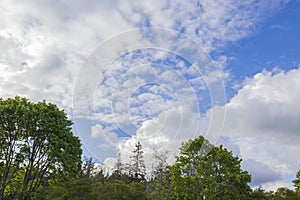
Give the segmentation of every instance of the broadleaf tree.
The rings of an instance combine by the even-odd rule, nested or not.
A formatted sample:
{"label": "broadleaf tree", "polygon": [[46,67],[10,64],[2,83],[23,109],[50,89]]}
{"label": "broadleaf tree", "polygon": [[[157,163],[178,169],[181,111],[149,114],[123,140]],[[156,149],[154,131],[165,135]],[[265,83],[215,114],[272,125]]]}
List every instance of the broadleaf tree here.
{"label": "broadleaf tree", "polygon": [[38,190],[41,186],[46,185],[48,180],[56,175],[72,176],[80,171],[81,163],[81,144],[78,138],[72,134],[71,128],[72,122],[68,120],[66,114],[55,105],[50,103],[43,102],[33,103],[26,98],[14,97],[16,98],[0,99],[0,166],[0,174],[1,182],[0,199],[8,195],[12,197],[18,196],[19,199],[25,199],[29,195]]}
{"label": "broadleaf tree", "polygon": [[294,180],[293,181],[295,188],[296,191],[300,193],[300,170],[299,170],[296,175],[296,179]]}
{"label": "broadleaf tree", "polygon": [[201,136],[183,144],[180,150],[180,155],[176,158],[176,162],[172,167],[172,175],[173,195],[174,199],[198,199],[215,200],[246,199],[250,196],[251,189],[248,184],[251,180],[251,176],[247,172],[242,170],[240,164],[241,160],[234,156],[228,151],[221,146],[219,147],[214,147],[206,140]]}
{"label": "broadleaf tree", "polygon": [[299,170],[296,175],[296,179],[294,180],[293,181],[295,188],[296,191],[300,193],[300,170]]}

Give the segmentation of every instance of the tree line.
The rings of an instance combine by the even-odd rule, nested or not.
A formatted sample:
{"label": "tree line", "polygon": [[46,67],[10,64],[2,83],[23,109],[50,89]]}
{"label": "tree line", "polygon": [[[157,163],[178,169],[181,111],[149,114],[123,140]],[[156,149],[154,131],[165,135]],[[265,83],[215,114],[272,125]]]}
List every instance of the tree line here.
{"label": "tree line", "polygon": [[106,199],[110,200],[159,199],[224,200],[230,199],[245,200],[259,199],[276,200],[286,199],[293,200],[300,199],[300,169],[294,181],[295,191],[287,188],[279,188],[275,191],[265,191],[261,186],[253,190],[249,185],[252,176],[246,171],[241,169],[241,160],[222,146],[215,146],[211,144],[202,136],[185,142],[181,145],[179,154],[174,164],[170,165],[166,162],[167,152],[154,152],[153,157],[159,162],[153,168],[151,174],[147,174],[142,146],[140,142],[136,144],[130,158],[130,163],[123,164],[120,153],[113,169],[110,173],[90,158],[82,158],[81,141],[72,133],[71,128],[72,123],[63,110],[59,110],[55,104],[43,102],[34,103],[25,98],[15,97],[16,98],[0,99],[0,199]]}

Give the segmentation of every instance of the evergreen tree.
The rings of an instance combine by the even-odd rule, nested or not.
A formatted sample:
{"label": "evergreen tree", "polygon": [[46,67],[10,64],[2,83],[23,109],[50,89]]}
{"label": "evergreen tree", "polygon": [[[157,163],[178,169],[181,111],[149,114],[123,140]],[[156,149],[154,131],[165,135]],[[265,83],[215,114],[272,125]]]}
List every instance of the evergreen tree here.
{"label": "evergreen tree", "polygon": [[117,176],[121,177],[121,176],[123,173],[123,166],[121,158],[121,153],[119,153],[118,156],[117,161],[115,162],[113,174],[117,175]]}
{"label": "evergreen tree", "polygon": [[154,151],[154,159],[158,161],[158,163],[154,170],[153,175],[153,176],[149,182],[150,188],[149,194],[152,200],[153,199],[162,200],[169,199],[172,191],[171,178],[171,172],[168,167],[168,165],[166,161],[168,152],[166,151],[160,153],[156,151]]}
{"label": "evergreen tree", "polygon": [[133,177],[134,181],[138,181],[145,180],[146,171],[146,167],[144,161],[143,155],[144,153],[142,149],[142,146],[140,142],[139,142],[135,145],[135,149],[132,151],[133,155],[129,158],[131,158],[130,173],[131,176]]}

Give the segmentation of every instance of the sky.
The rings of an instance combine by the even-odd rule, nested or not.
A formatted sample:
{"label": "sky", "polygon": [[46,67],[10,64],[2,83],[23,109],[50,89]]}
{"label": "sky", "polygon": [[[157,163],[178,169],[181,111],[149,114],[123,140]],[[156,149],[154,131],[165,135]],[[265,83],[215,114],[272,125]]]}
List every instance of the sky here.
{"label": "sky", "polygon": [[300,56],[300,1],[272,0],[226,1],[222,0],[152,1],[125,0],[99,1],[92,0],[82,1],[26,1],[2,0],[0,5],[0,97],[4,98],[13,97],[17,95],[26,97],[35,102],[44,100],[58,105],[74,123],[73,131],[82,141],[84,154],[109,167],[113,166],[119,152],[124,163],[129,161],[131,152],[138,141],[142,144],[145,154],[145,161],[148,167],[154,164],[153,152],[168,152],[167,163],[172,164],[182,142],[203,135],[214,145],[223,145],[242,159],[242,168],[252,175],[251,187],[260,185],[267,190],[273,190],[279,187],[294,188],[291,182],[299,169],[300,113]]}

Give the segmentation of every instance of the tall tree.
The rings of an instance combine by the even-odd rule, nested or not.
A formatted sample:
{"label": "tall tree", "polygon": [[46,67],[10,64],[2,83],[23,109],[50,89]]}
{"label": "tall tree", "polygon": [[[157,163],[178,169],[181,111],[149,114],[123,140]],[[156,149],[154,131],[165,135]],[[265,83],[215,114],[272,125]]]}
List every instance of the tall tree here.
{"label": "tall tree", "polygon": [[171,179],[171,174],[167,161],[167,156],[168,152],[167,151],[157,152],[155,149],[154,154],[154,159],[159,162],[158,163],[153,172],[153,176],[149,182],[148,185],[150,185],[149,195],[152,199],[161,200],[170,199],[172,190]]}
{"label": "tall tree", "polygon": [[135,145],[135,149],[132,151],[133,155],[131,157],[130,175],[134,178],[135,181],[145,180],[146,171],[146,167],[144,161],[143,155],[144,153],[142,149],[142,146],[140,142],[139,142]]}
{"label": "tall tree", "polygon": [[224,199],[248,199],[251,190],[248,184],[251,180],[251,176],[246,171],[242,171],[240,164],[241,160],[233,156],[231,152],[229,152],[221,146],[219,147],[214,147],[206,140],[201,136],[194,140],[190,140],[182,145],[180,149],[180,155],[176,158],[176,162],[174,166],[172,166],[172,175],[173,195],[175,199],[209,199],[213,200]]}
{"label": "tall tree", "polygon": [[124,167],[122,163],[121,157],[121,153],[119,153],[118,156],[117,161],[115,162],[113,174],[118,178],[120,179],[123,173],[123,169]]}
{"label": "tall tree", "polygon": [[127,166],[122,163],[121,154],[119,153],[116,161],[114,165],[112,174],[109,176],[109,180],[112,181],[116,180],[123,181],[125,183],[130,183],[135,180],[133,180],[133,175],[128,173],[133,170],[130,169],[132,168],[131,165],[128,164]]}
{"label": "tall tree", "polygon": [[55,175],[60,174],[65,176],[77,174],[81,167],[81,145],[79,139],[72,134],[71,129],[72,122],[68,120],[64,111],[58,109],[56,105],[44,102],[33,103],[25,98],[16,97],[5,100],[0,99],[0,145],[1,181],[0,199],[4,197],[6,190],[14,197],[17,193],[20,199],[25,199],[29,195],[38,190],[39,187],[47,184],[47,180]]}

